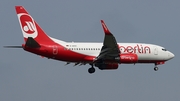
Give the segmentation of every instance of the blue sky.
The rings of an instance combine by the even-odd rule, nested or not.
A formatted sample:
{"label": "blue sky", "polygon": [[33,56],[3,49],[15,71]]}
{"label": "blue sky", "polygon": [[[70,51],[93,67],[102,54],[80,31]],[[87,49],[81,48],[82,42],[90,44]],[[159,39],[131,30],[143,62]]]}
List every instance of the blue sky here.
{"label": "blue sky", "polygon": [[[0,21],[1,25],[0,30],[1,34],[0,47],[1,52],[0,61],[0,101],[58,101],[60,100],[65,101],[75,100],[73,101],[90,101],[94,100],[96,101],[123,100],[144,101],[142,100],[151,101],[175,101],[180,98],[180,78],[180,67],[179,69],[180,62],[178,61],[179,53],[180,19],[180,9],[180,0],[110,0],[92,0],[88,1],[80,0],[56,0],[52,1],[48,0],[41,1],[31,0],[27,1],[21,0],[7,1],[9,0],[1,0],[0,7]],[[4,49],[3,45],[20,45],[24,42],[14,7],[17,5],[23,5],[48,35],[65,41],[84,42],[102,42],[104,37],[103,31],[101,27],[100,20],[103,19],[116,38],[117,42],[139,42],[156,44],[164,47],[175,54],[175,58],[169,61],[164,65],[160,65],[158,72],[153,72],[154,64],[120,65],[118,70],[108,71],[102,71],[97,69],[93,75],[88,74],[87,70],[90,66],[89,65],[83,66],[79,66],[73,67],[74,63],[66,66],[64,62],[53,60],[49,60],[27,52],[21,49]]]}

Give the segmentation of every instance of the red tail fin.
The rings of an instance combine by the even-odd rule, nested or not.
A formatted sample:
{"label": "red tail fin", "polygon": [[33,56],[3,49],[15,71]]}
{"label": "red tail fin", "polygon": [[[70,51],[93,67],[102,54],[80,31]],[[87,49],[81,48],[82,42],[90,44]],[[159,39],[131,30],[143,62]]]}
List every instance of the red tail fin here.
{"label": "red tail fin", "polygon": [[35,40],[40,43],[53,43],[53,42],[50,38],[50,37],[46,35],[46,34],[40,27],[36,22],[28,13],[23,6],[15,6],[15,7],[17,14],[20,25],[24,38],[25,42],[26,42],[28,37],[32,37]]}

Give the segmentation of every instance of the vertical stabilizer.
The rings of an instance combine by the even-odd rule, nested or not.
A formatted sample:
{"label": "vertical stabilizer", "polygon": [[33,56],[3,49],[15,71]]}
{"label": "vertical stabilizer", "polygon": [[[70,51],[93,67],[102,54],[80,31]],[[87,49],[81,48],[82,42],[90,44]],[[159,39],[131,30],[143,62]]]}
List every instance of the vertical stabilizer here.
{"label": "vertical stabilizer", "polygon": [[28,13],[23,6],[15,6],[15,7],[17,14],[20,25],[23,35],[25,42],[27,41],[28,37],[31,37],[32,38],[39,43],[45,43],[47,44],[54,43],[48,35],[46,35],[46,34],[40,27],[32,17],[29,13],[28,15]]}

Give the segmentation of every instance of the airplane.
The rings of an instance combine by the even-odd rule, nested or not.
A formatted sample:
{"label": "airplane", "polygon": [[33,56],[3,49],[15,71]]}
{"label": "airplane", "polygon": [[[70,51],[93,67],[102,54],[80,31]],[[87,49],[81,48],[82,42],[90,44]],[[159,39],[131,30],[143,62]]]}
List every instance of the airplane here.
{"label": "airplane", "polygon": [[104,39],[103,43],[77,42],[67,42],[53,38],[47,35],[28,12],[27,12],[23,6],[15,6],[16,11],[25,42],[20,46],[5,46],[3,47],[10,48],[23,48],[25,51],[33,53],[49,59],[52,59],[67,62],[66,66],[67,65],[71,63],[72,63],[76,64],[73,66],[80,65],[84,65],[89,64],[91,67],[87,71],[91,74],[95,72],[95,67],[99,68],[101,70],[111,70],[118,69],[119,64],[127,64],[148,63],[152,63],[155,65],[154,70],[157,71],[158,69],[157,65],[160,65],[173,58],[174,58],[175,55],[171,52],[167,50],[163,47],[158,45],[141,43],[118,43],[116,42],[116,38],[114,36],[110,31],[103,20],[101,20],[102,27],[104,31]]}

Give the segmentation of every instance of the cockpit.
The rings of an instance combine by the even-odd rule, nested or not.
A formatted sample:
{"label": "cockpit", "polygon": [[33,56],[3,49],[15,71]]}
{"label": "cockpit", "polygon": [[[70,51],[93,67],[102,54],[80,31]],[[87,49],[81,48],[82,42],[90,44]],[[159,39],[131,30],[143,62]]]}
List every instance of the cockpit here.
{"label": "cockpit", "polygon": [[163,51],[168,51],[164,48],[162,48]]}
{"label": "cockpit", "polygon": [[163,58],[161,59],[164,60],[168,60],[173,58],[174,56],[174,54],[167,50],[167,49],[163,47],[159,48],[163,51],[159,52],[158,53],[159,57]]}

